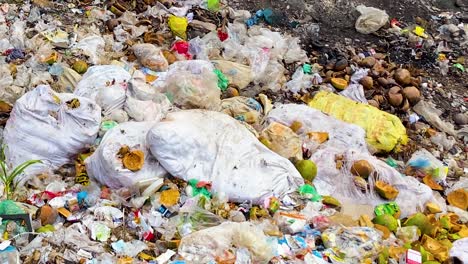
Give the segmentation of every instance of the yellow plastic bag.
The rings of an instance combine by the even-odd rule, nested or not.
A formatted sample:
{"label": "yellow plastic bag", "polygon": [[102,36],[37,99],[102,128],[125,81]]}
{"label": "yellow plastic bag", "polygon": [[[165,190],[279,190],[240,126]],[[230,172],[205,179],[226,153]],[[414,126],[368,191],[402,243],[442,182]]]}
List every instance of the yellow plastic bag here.
{"label": "yellow plastic bag", "polygon": [[187,37],[186,32],[188,24],[188,21],[186,17],[179,17],[172,15],[169,17],[168,24],[173,34],[183,39],[186,39]]}
{"label": "yellow plastic bag", "polygon": [[356,102],[345,97],[332,93],[321,91],[309,102],[309,106],[320,110],[340,120],[360,126],[366,131],[366,140],[369,145],[373,147],[375,151],[383,151],[388,152],[398,148],[401,145],[405,145],[408,141],[405,128],[398,117],[380,110],[372,106]]}

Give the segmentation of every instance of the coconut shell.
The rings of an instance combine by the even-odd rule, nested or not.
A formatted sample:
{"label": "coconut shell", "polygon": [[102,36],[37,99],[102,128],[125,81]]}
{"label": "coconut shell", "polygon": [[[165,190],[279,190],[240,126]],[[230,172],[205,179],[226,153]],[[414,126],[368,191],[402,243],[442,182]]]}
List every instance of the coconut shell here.
{"label": "coconut shell", "polygon": [[380,105],[376,100],[372,99],[370,100],[368,100],[368,104],[377,108],[380,108]]}
{"label": "coconut shell", "polygon": [[373,78],[369,76],[367,76],[363,77],[360,81],[360,84],[362,84],[365,90],[366,89],[371,89],[373,87],[374,81],[373,83]]}
{"label": "coconut shell", "polygon": [[367,179],[373,171],[373,168],[371,164],[366,160],[359,160],[354,162],[351,168],[351,173],[356,176],[359,176],[365,179]]}
{"label": "coconut shell", "polygon": [[399,191],[394,187],[393,186],[382,181],[376,181],[375,185],[375,189],[380,196],[385,199],[390,200],[395,200],[399,193]]}
{"label": "coconut shell", "polygon": [[377,79],[377,81],[382,87],[386,87],[388,84],[388,80],[386,79],[387,78],[381,77]]}
{"label": "coconut shell", "polygon": [[227,98],[228,96],[229,98],[239,96],[239,92],[236,88],[232,87],[229,87],[226,91]]}
{"label": "coconut shell", "polygon": [[394,79],[400,84],[406,86],[404,85],[409,85],[411,82],[411,75],[409,71],[405,69],[400,69],[402,68],[398,69],[397,69],[394,74]]}
{"label": "coconut shell", "polygon": [[132,171],[136,171],[140,170],[143,166],[144,162],[144,155],[143,151],[139,150],[134,150],[125,154],[122,161],[125,168],[126,168]]}
{"label": "coconut shell", "polygon": [[450,205],[457,207],[463,210],[467,210],[468,206],[468,192],[463,189],[458,189],[452,192],[447,195],[447,200]]}
{"label": "coconut shell", "polygon": [[348,61],[345,59],[341,59],[337,61],[334,67],[335,70],[337,71],[341,71],[345,69],[348,65]]}
{"label": "coconut shell", "polygon": [[377,60],[373,57],[367,57],[365,58],[360,61],[360,65],[368,68],[372,68],[375,64]]}
{"label": "coconut shell", "polygon": [[413,86],[408,86],[410,87],[405,87],[403,90],[403,95],[408,99],[411,104],[415,104],[420,101],[421,95],[420,90]]}
{"label": "coconut shell", "polygon": [[404,98],[403,102],[403,106],[401,106],[401,110],[406,112],[407,111],[410,109],[410,105],[408,99]]}
{"label": "coconut shell", "polygon": [[388,95],[389,103],[394,106],[396,107],[400,106],[403,102],[403,95],[400,93],[401,91],[400,87],[396,86],[394,86],[389,90]]}

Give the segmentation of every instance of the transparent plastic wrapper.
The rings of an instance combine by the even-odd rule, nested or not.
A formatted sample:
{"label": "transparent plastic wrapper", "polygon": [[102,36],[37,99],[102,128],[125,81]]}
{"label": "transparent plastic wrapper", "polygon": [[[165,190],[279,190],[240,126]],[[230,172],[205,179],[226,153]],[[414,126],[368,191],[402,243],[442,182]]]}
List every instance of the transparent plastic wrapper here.
{"label": "transparent plastic wrapper", "polygon": [[365,227],[332,227],[322,232],[322,239],[326,247],[332,249],[339,258],[344,257],[345,263],[361,263],[366,258],[376,258],[379,253],[383,250],[382,239],[380,232],[373,228]]}
{"label": "transparent plastic wrapper", "polygon": [[369,34],[377,31],[388,22],[389,17],[387,13],[383,10],[378,9],[373,7],[369,7],[362,5],[360,5],[355,8],[361,14],[358,18],[355,24],[355,27],[358,32],[364,34]]}
{"label": "transparent plastic wrapper", "polygon": [[[114,127],[106,133],[99,146],[93,154],[85,160],[86,168],[89,176],[94,178],[101,183],[115,189],[123,187],[130,187],[134,186],[139,182],[162,177],[167,173],[160,165],[156,159],[151,155],[146,138],[147,133],[151,127],[156,123],[152,122],[126,122]],[[125,154],[119,154],[124,147],[128,147],[130,152],[135,151],[141,151],[144,156],[134,162],[143,163],[140,168],[134,169],[131,167],[126,167],[124,162]]]}
{"label": "transparent plastic wrapper", "polygon": [[266,67],[263,72],[258,71],[253,68],[252,69],[256,77],[255,78],[254,83],[260,85],[262,88],[262,90],[270,90],[274,92],[281,91],[279,90],[283,87],[287,80],[285,76],[286,70],[282,64],[277,61],[270,60],[272,61],[266,61]]}
{"label": "transparent plastic wrapper", "polygon": [[264,199],[272,195],[281,198],[297,189],[303,183],[303,179],[292,163],[271,151],[257,140],[255,136],[239,122],[229,116],[222,113],[203,110],[188,110],[168,114],[166,118],[154,126],[148,133],[148,140],[152,153],[166,170],[173,176],[187,181],[192,179],[211,182],[213,191],[226,193],[230,201],[238,202],[251,201],[256,204],[261,204]]}
{"label": "transparent plastic wrapper", "polygon": [[212,227],[217,226],[225,220],[223,218],[197,206],[193,206],[190,210],[185,210],[181,209],[178,215],[170,221],[176,221],[177,225],[177,229],[179,233],[182,237],[189,235],[191,233]]}
{"label": "transparent plastic wrapper", "polygon": [[81,81],[78,83],[74,93],[77,95],[89,98],[96,101],[102,108],[104,115],[109,115],[112,111],[123,108],[126,97],[127,82],[131,79],[131,75],[126,70],[121,67],[113,65],[105,65],[101,66],[94,66],[89,68],[83,76]]}
{"label": "transparent plastic wrapper", "polygon": [[426,175],[430,175],[435,181],[442,182],[446,179],[448,172],[448,166],[445,165],[431,154],[430,152],[425,149],[422,149],[415,152],[407,163],[407,166],[411,167],[413,170],[417,170]]}
{"label": "transparent plastic wrapper", "polygon": [[253,98],[241,96],[238,96],[230,98],[221,100],[221,112],[227,114],[240,121],[242,121],[252,125],[257,124],[260,122],[263,116],[263,109],[261,104]]}
{"label": "transparent plastic wrapper", "polygon": [[301,48],[299,44],[299,38],[289,38],[288,40],[287,38],[288,45],[286,53],[284,55],[284,60],[286,64],[289,64],[297,62],[304,63],[309,61],[306,51]]}
{"label": "transparent plastic wrapper", "polygon": [[224,255],[226,250],[230,250],[234,248],[244,248],[248,250],[251,256],[253,263],[266,263],[274,257],[274,246],[260,228],[249,222],[236,223],[232,222],[226,222],[214,227],[209,228],[192,233],[181,240],[178,252],[186,261],[193,263],[205,263],[216,260]]}
{"label": "transparent plastic wrapper", "polygon": [[139,62],[144,66],[152,70],[157,71],[167,71],[168,67],[168,62],[164,56],[161,49],[152,44],[145,43],[143,44],[137,44],[131,47]]}
{"label": "transparent plastic wrapper", "polygon": [[336,118],[346,122],[360,126],[366,131],[366,139],[369,145],[376,151],[390,152],[401,145],[405,145],[408,140],[406,130],[401,121],[398,117],[390,114],[368,105],[356,102],[345,97],[328,92],[322,91],[315,95],[314,99],[308,105],[324,112]]}
{"label": "transparent plastic wrapper", "polygon": [[198,108],[212,110],[219,110],[221,99],[220,101],[221,92],[218,86],[218,76],[213,72],[214,68],[208,61],[192,60],[190,61],[179,61],[172,64],[169,68],[166,78],[166,82],[162,90],[164,92],[171,102],[185,109]]}
{"label": "transparent plastic wrapper", "polygon": [[252,72],[249,66],[234,62],[223,60],[214,60],[212,62],[216,68],[222,71],[228,79],[230,83],[236,85],[240,90],[244,89],[253,81],[253,77]]}
{"label": "transparent plastic wrapper", "polygon": [[41,160],[44,164],[35,164],[27,168],[25,172],[30,175],[56,168],[73,161],[74,157],[87,147],[94,143],[98,133],[101,120],[100,107],[87,98],[65,93],[56,93],[47,85],[37,87],[20,98],[14,106],[6,125],[4,133],[4,142],[7,146],[6,151],[7,161],[14,167],[26,161],[35,159]]}
{"label": "transparent plastic wrapper", "polygon": [[454,125],[444,121],[439,117],[444,113],[440,110],[435,108],[434,105],[428,102],[422,100],[413,107],[413,111],[420,115],[430,124],[439,130],[455,137],[457,133],[455,132]]}
{"label": "transparent plastic wrapper", "polygon": [[294,93],[298,93],[301,89],[303,89],[311,87],[313,83],[314,75],[305,74],[303,69],[304,68],[300,67],[296,69],[296,70],[292,76],[291,80],[286,83],[286,86],[288,90]]}
{"label": "transparent plastic wrapper", "polygon": [[169,110],[170,106],[170,102],[165,95],[160,93],[152,86],[146,83],[145,75],[140,71],[135,71],[131,79],[128,84],[127,96],[124,108],[128,115],[136,121],[158,121],[162,119]]}

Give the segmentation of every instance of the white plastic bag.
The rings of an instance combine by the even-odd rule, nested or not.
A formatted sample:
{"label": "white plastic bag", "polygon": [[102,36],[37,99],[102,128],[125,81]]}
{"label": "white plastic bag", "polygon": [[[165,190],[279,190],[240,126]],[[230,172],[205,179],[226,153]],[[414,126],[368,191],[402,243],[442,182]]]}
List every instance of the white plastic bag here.
{"label": "white plastic bag", "polygon": [[96,101],[102,108],[104,115],[109,115],[114,110],[123,108],[126,97],[127,82],[130,80],[131,76],[128,72],[119,66],[111,65],[103,65],[101,66],[94,66],[89,68],[81,80],[77,85],[74,93],[77,95],[89,98]]}
{"label": "white plastic bag", "polygon": [[126,100],[124,108],[128,115],[136,121],[160,121],[168,111],[170,107],[170,103],[166,96],[160,93],[152,86],[146,83],[144,74],[140,71],[135,71],[128,85]]}
{"label": "white plastic bag", "polygon": [[458,260],[462,262],[457,262],[459,263],[468,263],[468,238],[463,238],[453,242],[453,245],[451,249],[449,254],[451,258],[458,258]]}
{"label": "white plastic bag", "polygon": [[246,248],[251,254],[253,263],[266,263],[274,257],[274,245],[269,242],[267,237],[260,228],[249,222],[236,223],[234,222],[226,222],[217,226],[198,231],[182,238],[178,252],[184,259],[191,263],[207,263],[223,256],[225,252],[233,247],[238,248]]}
{"label": "white plastic bag", "polygon": [[[8,162],[15,166],[27,160],[36,159],[42,160],[44,164],[37,164],[27,168],[27,172],[35,173],[45,171],[49,168],[56,168],[72,161],[75,156],[93,143],[97,136],[101,119],[101,108],[89,99],[66,93],[56,93],[48,86],[42,85],[22,96],[15,104],[5,128],[4,142],[7,146],[6,155]],[[78,106],[69,106],[71,99],[76,99],[80,102]]]}
{"label": "white plastic bag", "polygon": [[356,20],[355,27],[357,31],[363,34],[369,34],[377,31],[388,22],[389,17],[387,13],[383,10],[378,9],[373,7],[367,7],[363,5],[356,6],[357,11],[361,13],[360,17]]}
{"label": "white plastic bag", "polygon": [[99,64],[101,60],[100,61],[100,56],[103,55],[104,51],[105,43],[104,39],[100,36],[96,35],[91,35],[89,36],[84,38],[79,41],[74,47],[74,49],[77,49],[82,50],[83,54],[89,57],[89,61],[93,64]]}
{"label": "white plastic bag", "polygon": [[171,113],[162,121],[156,124],[148,133],[148,140],[152,153],[172,176],[187,180],[194,179],[211,182],[213,191],[226,193],[230,201],[244,202],[250,200],[257,204],[261,203],[267,196],[274,195],[281,198],[297,189],[304,181],[293,165],[286,159],[271,151],[257,140],[255,136],[241,124],[229,116],[221,113],[202,110],[190,110]]}
{"label": "white plastic bag", "polygon": [[[135,186],[138,182],[155,178],[159,178],[164,176],[166,172],[159,164],[157,160],[151,155],[146,139],[147,131],[156,123],[152,122],[127,122],[118,125],[107,132],[95,152],[89,157],[85,161],[86,168],[89,176],[94,178],[102,184],[106,185],[112,188],[129,187]],[[120,149],[126,145],[132,150],[141,150],[144,154],[144,163],[142,168],[136,171],[132,171],[124,167],[121,159],[118,154]]]}
{"label": "white plastic bag", "polygon": [[213,110],[218,110],[221,102],[220,98],[221,92],[218,86],[218,80],[217,75],[213,72],[214,68],[210,62],[198,60],[192,60],[188,61],[179,61],[170,65],[166,78],[166,82],[163,88],[163,91],[171,102],[185,109],[198,108]]}

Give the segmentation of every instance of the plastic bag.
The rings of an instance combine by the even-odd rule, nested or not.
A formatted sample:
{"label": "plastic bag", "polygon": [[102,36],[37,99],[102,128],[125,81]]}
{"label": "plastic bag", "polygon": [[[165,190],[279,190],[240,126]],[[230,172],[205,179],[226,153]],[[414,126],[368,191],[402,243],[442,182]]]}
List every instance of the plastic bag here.
{"label": "plastic bag", "polygon": [[331,248],[338,258],[342,258],[344,255],[344,263],[359,263],[366,258],[375,258],[383,250],[382,239],[380,232],[373,228],[365,227],[353,227],[349,228],[345,227],[332,227],[322,232],[322,240],[327,248]]}
{"label": "plastic bag", "polygon": [[413,111],[420,115],[430,124],[439,130],[456,137],[456,133],[453,124],[451,124],[447,122],[441,120],[440,116],[442,115],[442,111],[435,108],[432,104],[422,100],[413,107]]}
{"label": "plastic bag", "polygon": [[266,263],[274,257],[274,245],[269,242],[267,237],[260,228],[249,222],[236,223],[232,222],[226,222],[217,226],[192,233],[187,236],[182,238],[178,252],[186,261],[193,263],[207,263],[215,260],[224,255],[226,251],[232,249],[232,247],[239,248],[245,248],[250,252],[253,263]]}
{"label": "plastic bag", "polygon": [[32,159],[42,160],[43,164],[36,164],[27,168],[25,172],[32,172],[49,171],[45,168],[55,168],[71,162],[75,156],[93,143],[97,136],[101,119],[101,108],[89,99],[72,94],[63,93],[61,94],[53,92],[51,87],[42,85],[27,93],[16,102],[6,125],[4,135],[4,142],[7,146],[6,155],[8,162],[15,166]]}
{"label": "plastic bag", "polygon": [[291,80],[286,83],[286,86],[288,90],[294,93],[298,93],[301,89],[309,88],[311,87],[313,83],[314,75],[306,74],[304,72],[303,67],[298,67],[292,76]]}
{"label": "plastic bag", "polygon": [[355,8],[361,14],[358,18],[355,24],[355,27],[357,31],[363,34],[369,34],[377,31],[388,22],[389,17],[387,13],[383,10],[378,9],[373,7],[367,7],[363,5],[360,5]]}
{"label": "plastic bag", "polygon": [[101,60],[100,61],[100,57],[104,52],[105,42],[103,38],[100,36],[96,35],[92,35],[86,37],[82,39],[74,45],[73,49],[78,49],[82,51],[84,55],[88,56],[89,58],[89,62],[93,64],[99,64]]}
{"label": "plastic bag", "polygon": [[168,62],[164,56],[161,49],[151,44],[143,43],[145,44],[137,44],[132,47],[132,49],[139,62],[144,66],[152,70],[157,71],[167,71],[168,67]]}
{"label": "plastic bag", "polygon": [[425,175],[429,175],[436,181],[440,182],[445,180],[447,176],[448,172],[448,166],[446,166],[440,161],[436,158],[428,151],[425,149],[421,149],[423,150],[416,151],[411,157],[407,164],[407,166],[411,167],[413,170],[417,170]]}
{"label": "plastic bag", "polygon": [[119,66],[109,65],[105,65],[101,66],[94,66],[89,68],[83,76],[81,81],[78,83],[74,93],[77,95],[89,98],[96,101],[102,108],[104,115],[109,115],[112,111],[123,108],[126,97],[127,82],[130,80],[131,76],[128,72]]}
{"label": "plastic bag", "polygon": [[186,181],[193,179],[211,182],[213,192],[224,192],[231,201],[243,202],[249,200],[256,204],[262,203],[264,199],[272,195],[282,197],[296,190],[304,181],[291,162],[271,151],[258,141],[252,133],[236,120],[222,113],[200,110],[190,110],[177,112],[168,114],[166,119],[156,124],[148,133],[148,140],[152,153],[160,162],[163,167],[172,175]]}
{"label": "plastic bag", "polygon": [[127,97],[124,108],[128,115],[136,121],[158,121],[162,119],[168,111],[170,107],[170,103],[166,96],[160,93],[152,86],[146,83],[144,74],[140,71],[135,71],[131,79],[128,84]]}
{"label": "plastic bag", "polygon": [[186,39],[187,37],[186,32],[188,24],[188,19],[185,17],[179,17],[172,15],[171,15],[168,20],[168,24],[173,34],[183,39]]}
{"label": "plastic bag", "polygon": [[[89,157],[85,161],[86,168],[89,175],[99,181],[99,182],[112,188],[129,187],[136,186],[137,182],[163,177],[166,173],[149,151],[149,145],[147,144],[146,137],[148,130],[156,123],[152,122],[127,122],[118,125],[107,132],[95,152]],[[122,159],[119,154],[120,150],[126,145],[130,151],[140,150],[143,154],[143,164],[141,169],[133,171],[129,168],[125,167]]]}
{"label": "plastic bag", "polygon": [[[461,262],[457,262],[459,263],[468,263],[468,238],[463,238],[453,242],[452,247],[450,250],[449,254],[451,258],[456,258]],[[454,263],[457,263],[455,260]]]}
{"label": "plastic bag", "polygon": [[221,92],[218,86],[218,78],[213,71],[214,69],[212,65],[208,61],[192,60],[190,61],[178,61],[169,66],[169,70],[166,77],[166,81],[162,90],[164,92],[171,102],[186,109],[195,108],[199,108],[213,110],[218,110],[220,106],[220,98]]}
{"label": "plastic bag", "polygon": [[261,104],[253,98],[240,96],[229,98],[221,101],[221,112],[227,114],[240,121],[246,122],[251,125],[259,123],[263,115],[263,109]]}
{"label": "plastic bag", "polygon": [[340,120],[360,126],[366,131],[366,139],[369,145],[376,151],[391,151],[396,148],[407,143],[408,139],[405,128],[398,117],[387,113],[371,106],[355,102],[350,99],[331,93],[325,91],[321,91],[315,95],[312,101],[307,105],[320,110]]}
{"label": "plastic bag", "polygon": [[241,90],[246,88],[253,80],[253,76],[250,67],[245,65],[234,62],[222,60],[214,60],[212,62],[216,68],[222,71],[228,79],[230,83],[235,85]]}

